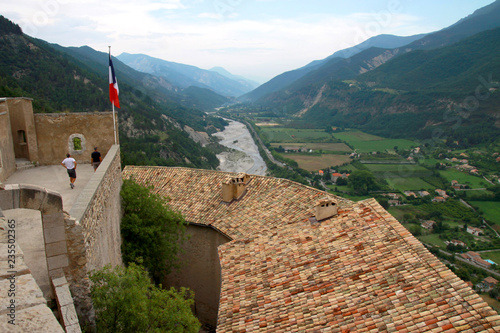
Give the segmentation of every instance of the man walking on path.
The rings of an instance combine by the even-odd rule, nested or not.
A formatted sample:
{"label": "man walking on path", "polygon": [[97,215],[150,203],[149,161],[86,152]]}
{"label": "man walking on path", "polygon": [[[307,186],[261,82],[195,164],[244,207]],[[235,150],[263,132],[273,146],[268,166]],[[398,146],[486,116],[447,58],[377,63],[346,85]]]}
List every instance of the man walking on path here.
{"label": "man walking on path", "polygon": [[94,151],[91,155],[91,162],[94,168],[94,173],[100,164],[102,160],[100,152],[97,151],[98,148],[96,147],[95,146]]}
{"label": "man walking on path", "polygon": [[74,183],[76,179],[76,168],[77,164],[75,159],[71,157],[69,153],[65,156],[68,157],[62,161],[61,165],[66,168],[70,179],[70,186],[72,190],[74,187]]}

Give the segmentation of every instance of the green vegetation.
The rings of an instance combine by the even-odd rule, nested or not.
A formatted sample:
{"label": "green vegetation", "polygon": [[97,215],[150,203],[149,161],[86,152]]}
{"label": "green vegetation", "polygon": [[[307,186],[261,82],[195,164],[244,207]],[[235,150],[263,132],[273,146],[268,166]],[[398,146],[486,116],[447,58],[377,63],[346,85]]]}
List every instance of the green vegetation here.
{"label": "green vegetation", "polygon": [[489,185],[484,179],[478,176],[474,176],[464,172],[452,168],[445,170],[441,170],[438,172],[450,182],[454,180],[458,181],[460,184],[469,185],[472,189],[479,188],[487,188]]}
{"label": "green vegetation", "polygon": [[[34,112],[82,112],[109,111],[111,107],[108,97],[108,53],[97,52],[88,47],[74,48],[66,48],[24,35],[19,27],[1,16],[0,24],[0,97],[32,97]],[[197,130],[211,133],[217,129],[222,129],[226,123],[223,119],[210,116],[199,110],[195,110],[188,102],[186,106],[181,105],[182,97],[174,94],[146,74],[134,71],[118,61],[114,62],[116,74],[119,80],[121,109],[118,109],[122,160],[123,164],[144,165],[172,165],[213,169],[217,167],[219,163],[213,150],[195,143],[181,128],[187,125]]]}
{"label": "green vegetation", "polygon": [[298,148],[306,150],[321,151],[325,152],[342,153],[352,152],[352,149],[344,143],[316,143],[312,142],[308,143],[289,143],[291,144],[283,143],[279,143],[273,142],[269,145],[276,149],[290,147],[294,148]]}
{"label": "green vegetation", "polygon": [[496,224],[500,225],[500,203],[497,201],[471,201],[470,204],[474,207],[478,207],[483,214],[484,218],[489,221]]}
{"label": "green vegetation", "polygon": [[274,128],[264,127],[260,129],[264,135],[267,142],[289,143],[320,142],[329,142],[333,141],[331,134],[324,131],[324,130],[283,128]]}
{"label": "green vegetation", "polygon": [[418,143],[410,140],[404,139],[385,139],[381,137],[355,130],[344,132],[334,133],[334,137],[347,143],[354,147],[358,153],[366,153],[378,151],[381,152],[388,150],[393,150],[395,146],[399,149],[403,150],[418,146]]}
{"label": "green vegetation", "polygon": [[181,214],[170,209],[165,203],[165,199],[156,194],[151,192],[151,188],[145,187],[138,184],[132,179],[125,179],[121,190],[123,217],[121,223],[123,261],[127,265],[138,260],[142,261],[155,280],[159,281],[174,268],[179,267],[177,255],[180,251],[180,246],[186,238],[185,233],[186,222]]}
{"label": "green vegetation", "polygon": [[404,178],[400,177],[398,178],[387,178],[386,180],[390,187],[401,192],[408,191],[426,190],[430,192],[437,188],[435,187],[425,181],[424,179],[416,177],[408,177]]}
{"label": "green vegetation", "polygon": [[101,270],[93,272],[89,278],[92,282],[91,295],[96,315],[97,332],[107,333],[126,332],[174,332],[197,333],[201,325],[190,309],[194,304],[194,295],[188,290],[184,288],[177,292],[174,288],[165,290],[152,284],[147,272],[144,268],[133,263],[127,267],[116,266],[113,270],[107,267]]}

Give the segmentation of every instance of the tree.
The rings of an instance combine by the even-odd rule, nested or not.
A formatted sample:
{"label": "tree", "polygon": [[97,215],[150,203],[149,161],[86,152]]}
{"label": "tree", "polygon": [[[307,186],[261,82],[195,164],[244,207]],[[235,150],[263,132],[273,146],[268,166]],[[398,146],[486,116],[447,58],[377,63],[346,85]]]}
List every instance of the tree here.
{"label": "tree", "polygon": [[368,192],[379,189],[379,187],[373,174],[368,171],[364,170],[355,170],[349,177],[349,183],[352,184],[354,191],[360,194],[368,194]]}
{"label": "tree", "polygon": [[123,260],[126,265],[141,258],[145,267],[152,275],[157,283],[174,268],[179,267],[179,261],[177,257],[182,243],[186,238],[185,231],[187,224],[181,214],[170,209],[165,203],[165,199],[156,194],[151,192],[152,188],[141,186],[132,179],[125,179],[121,190],[123,215],[121,226],[121,231],[123,240],[122,247]]}
{"label": "tree", "polygon": [[126,268],[117,265],[113,270],[108,266],[101,270],[93,272],[89,278],[92,282],[91,295],[96,313],[97,332],[190,332],[197,333],[201,324],[192,312],[191,307],[194,303],[194,295],[188,289],[182,288],[179,292],[172,287],[169,291],[153,285],[145,268],[132,263]]}

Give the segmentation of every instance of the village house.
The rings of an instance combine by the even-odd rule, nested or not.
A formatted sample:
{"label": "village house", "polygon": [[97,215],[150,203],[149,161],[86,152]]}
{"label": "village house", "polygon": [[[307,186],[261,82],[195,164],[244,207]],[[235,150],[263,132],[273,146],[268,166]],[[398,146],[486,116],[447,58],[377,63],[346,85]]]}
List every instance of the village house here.
{"label": "village house", "polygon": [[475,236],[480,236],[483,231],[481,230],[483,229],[475,228],[477,227],[467,226],[467,232]]}
{"label": "village house", "polygon": [[436,223],[435,221],[431,220],[425,220],[427,221],[423,221],[421,224],[422,227],[428,230],[432,230],[434,226]]}
{"label": "village house", "polygon": [[434,198],[433,197],[432,202],[438,203],[442,203],[446,202],[446,199],[444,197],[438,196]]}
{"label": "village house", "polygon": [[425,197],[430,195],[431,194],[427,191],[420,191],[418,192],[421,197]]}
{"label": "village house", "polygon": [[476,289],[477,289],[481,292],[488,292],[492,290],[496,287],[499,282],[499,281],[494,278],[490,276],[486,278],[483,281],[476,285]]}
{"label": "village house", "polygon": [[485,268],[490,268],[491,265],[493,265],[489,262],[481,258],[480,254],[472,251],[468,251],[467,253],[463,253],[462,252],[461,257],[478,265]]}
{"label": "village house", "polygon": [[458,240],[451,240],[449,243],[456,246],[460,246],[466,248],[467,248],[467,244],[465,242]]}
{"label": "village house", "polygon": [[388,201],[389,205],[392,206],[398,206],[402,205],[401,201],[397,200],[391,200],[393,199],[389,200]]}
{"label": "village house", "polygon": [[445,198],[445,199],[449,197],[446,192],[446,191],[440,189],[436,189],[435,191],[438,195],[439,196]]}
{"label": "village house", "polygon": [[406,197],[410,197],[417,198],[417,196],[414,192],[410,191],[405,191],[404,193]]}

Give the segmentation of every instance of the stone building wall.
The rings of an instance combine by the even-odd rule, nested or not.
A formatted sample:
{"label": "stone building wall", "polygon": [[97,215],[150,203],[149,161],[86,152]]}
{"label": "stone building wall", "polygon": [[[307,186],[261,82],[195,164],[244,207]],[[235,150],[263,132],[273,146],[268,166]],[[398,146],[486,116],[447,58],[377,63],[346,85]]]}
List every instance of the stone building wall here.
{"label": "stone building wall", "polygon": [[[38,113],[34,115],[38,145],[38,162],[42,165],[48,165],[59,164],[65,157],[66,153],[70,153],[79,163],[90,163],[90,156],[93,151],[93,148],[97,146],[103,157],[114,143],[113,120],[113,116],[112,112],[91,112],[87,113],[56,113],[46,114]],[[76,137],[81,143],[81,149],[75,149],[73,141]]]}
{"label": "stone building wall", "polygon": [[190,224],[187,228],[187,234],[191,236],[184,244],[183,249],[184,253],[180,255],[180,261],[182,265],[180,270],[172,273],[163,281],[163,285],[167,286],[182,287],[189,287],[195,294],[195,313],[201,322],[209,325],[215,328],[217,324],[217,317],[220,293],[221,281],[221,270],[217,247],[230,241],[230,239],[213,228],[202,225]]}
{"label": "stone building wall", "polygon": [[13,140],[12,136],[10,120],[8,109],[7,100],[5,99],[0,99],[0,183],[6,179],[15,172],[16,168],[14,148]]}
{"label": "stone building wall", "polygon": [[23,158],[32,161],[38,161],[38,152],[37,137],[33,113],[32,102],[31,98],[7,98],[11,127],[14,149],[16,158]]}

